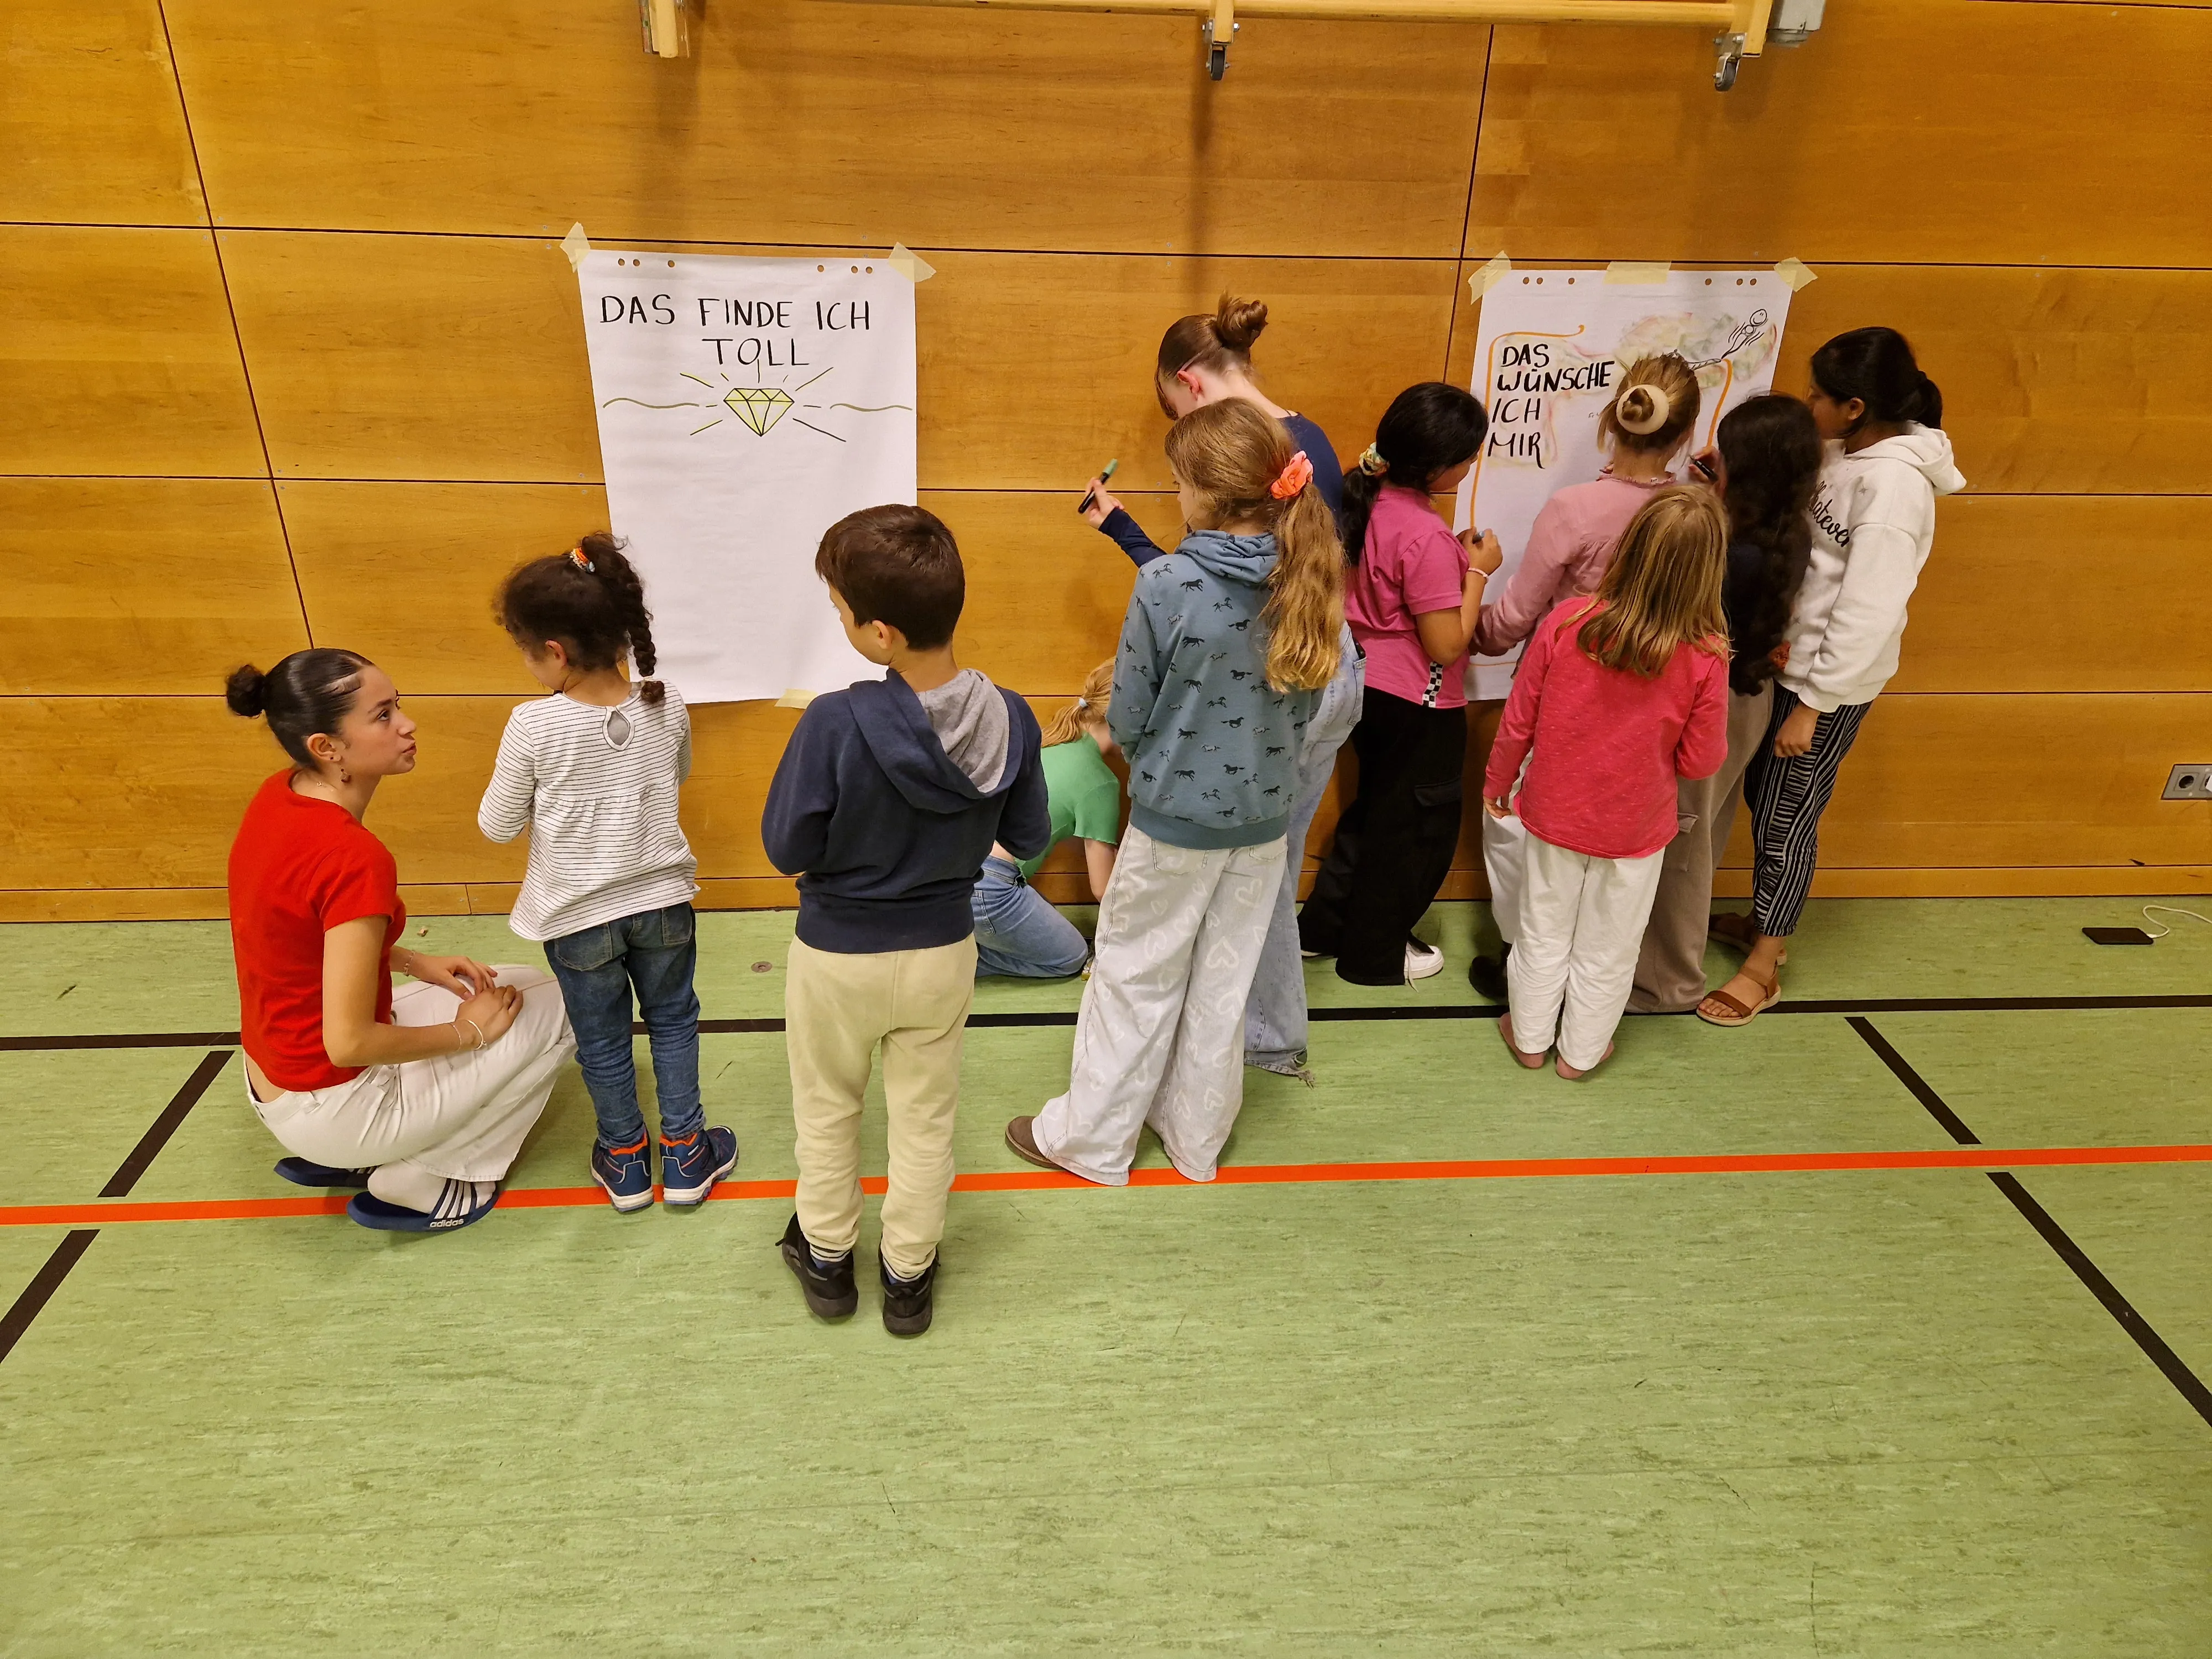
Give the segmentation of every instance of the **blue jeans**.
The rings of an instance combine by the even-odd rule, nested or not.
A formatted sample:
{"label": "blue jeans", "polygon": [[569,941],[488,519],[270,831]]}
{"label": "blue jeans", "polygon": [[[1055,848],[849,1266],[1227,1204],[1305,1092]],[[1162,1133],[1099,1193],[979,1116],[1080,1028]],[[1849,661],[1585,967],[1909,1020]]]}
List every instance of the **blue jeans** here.
{"label": "blue jeans", "polygon": [[1089,955],[1089,947],[1079,930],[1023,879],[1017,866],[1006,859],[987,858],[971,900],[979,976],[993,975],[1045,978],[1066,977],[1079,973]]}
{"label": "blue jeans", "polygon": [[638,1010],[649,1037],[663,1138],[681,1139],[704,1127],[699,1082],[698,1026],[700,1006],[693,987],[696,950],[693,908],[682,903],[616,920],[545,942],[545,955],[562,992],[577,1046],[577,1057],[594,1105],[600,1146],[610,1148],[634,1145],[645,1131],[637,1095],[631,1030],[633,985]]}

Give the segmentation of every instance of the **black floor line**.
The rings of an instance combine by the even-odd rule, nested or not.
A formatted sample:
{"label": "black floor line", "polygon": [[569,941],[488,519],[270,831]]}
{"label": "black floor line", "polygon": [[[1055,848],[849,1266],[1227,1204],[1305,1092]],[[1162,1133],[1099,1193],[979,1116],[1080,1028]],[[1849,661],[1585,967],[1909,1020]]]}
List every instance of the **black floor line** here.
{"label": "black floor line", "polygon": [[233,1056],[234,1049],[222,1048],[210,1051],[99,1193],[101,1198],[126,1197]]}
{"label": "black floor line", "polygon": [[[2009,1171],[1984,1171],[1989,1180],[2031,1225],[2209,1426],[2212,1425],[2212,1390],[2174,1352],[2079,1246]],[[1854,1016],[1847,1023],[1956,1142],[1964,1145],[1984,1144],[1868,1019]]]}
{"label": "black floor line", "polygon": [[[127,1196],[232,1057],[233,1049],[224,1048],[209,1052],[99,1193],[103,1199]],[[98,1229],[70,1230],[0,1321],[0,1362],[6,1358],[98,1236]]]}
{"label": "black floor line", "polygon": [[3,1361],[98,1235],[97,1228],[70,1231],[0,1321],[0,1361]]}
{"label": "black floor line", "polygon": [[[2212,994],[2166,995],[1984,998],[1864,999],[1784,1001],[1767,1011],[1767,1016],[1967,1012],[2063,1012],[2212,1008]],[[0,1037],[0,1052],[64,1051],[237,1045],[240,1034],[232,1031]],[[1309,1016],[1316,1024],[1480,1019],[1505,1012],[1502,1004],[1313,1007]],[[981,1029],[1073,1026],[1078,1016],[1071,1011],[973,1013],[968,1024]],[[702,1019],[698,1027],[703,1034],[781,1034],[785,1025],[781,1017]],[[643,1035],[642,1024],[633,1024],[633,1034]],[[1634,1018],[1687,1018],[1684,1014]]]}

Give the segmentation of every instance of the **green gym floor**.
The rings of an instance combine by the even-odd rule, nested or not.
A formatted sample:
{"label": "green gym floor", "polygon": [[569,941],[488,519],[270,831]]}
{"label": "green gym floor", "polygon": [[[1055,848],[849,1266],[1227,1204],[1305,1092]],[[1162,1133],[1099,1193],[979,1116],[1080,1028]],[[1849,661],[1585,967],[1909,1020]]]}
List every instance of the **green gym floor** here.
{"label": "green gym floor", "polygon": [[[270,1174],[278,1152],[243,1101],[227,932],[221,923],[0,928],[0,1115],[14,1173],[0,1243],[0,1655],[946,1654],[2177,1656],[2212,1655],[2212,933],[2186,920],[2151,950],[2094,947],[2078,928],[2139,920],[2129,900],[1816,902],[1796,940],[1784,1008],[1735,1033],[1680,1018],[1627,1020],[1615,1060],[1581,1085],[1513,1066],[1463,978],[1479,907],[1443,906],[1428,921],[1452,957],[1443,977],[1381,993],[1311,974],[1316,1007],[1385,1014],[1316,1022],[1313,1087],[1254,1073],[1218,1184],[1180,1183],[1148,1138],[1130,1189],[1060,1188],[1004,1150],[1002,1126],[1063,1086],[1079,984],[982,986],[972,1027],[936,1328],[904,1343],[881,1330],[871,1280],[852,1321],[813,1322],[776,1255],[793,1166],[780,1016],[787,912],[702,917],[703,1069],[711,1116],[738,1132],[740,1187],[695,1212],[616,1216],[582,1188],[592,1116],[572,1068],[513,1175],[511,1200],[477,1228],[427,1239],[365,1233]],[[531,961],[498,918],[428,921],[425,948]]]}

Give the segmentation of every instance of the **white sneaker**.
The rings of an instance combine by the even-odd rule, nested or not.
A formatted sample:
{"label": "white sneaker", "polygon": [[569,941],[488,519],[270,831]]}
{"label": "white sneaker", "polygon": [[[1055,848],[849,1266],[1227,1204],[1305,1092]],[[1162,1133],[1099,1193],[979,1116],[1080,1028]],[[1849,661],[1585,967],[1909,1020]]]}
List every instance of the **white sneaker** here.
{"label": "white sneaker", "polygon": [[1438,949],[1415,939],[1408,942],[1406,951],[1405,964],[1406,976],[1409,981],[1433,976],[1442,972],[1445,960],[1443,953]]}

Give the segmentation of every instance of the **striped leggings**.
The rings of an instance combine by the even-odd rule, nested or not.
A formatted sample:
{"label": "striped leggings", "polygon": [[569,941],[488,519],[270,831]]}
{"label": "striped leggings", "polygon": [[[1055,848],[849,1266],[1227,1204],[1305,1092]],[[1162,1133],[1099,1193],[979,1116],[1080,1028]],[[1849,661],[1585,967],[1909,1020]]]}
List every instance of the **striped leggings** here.
{"label": "striped leggings", "polygon": [[1773,741],[1785,719],[1801,706],[1795,694],[1777,684],[1767,732],[1745,775],[1745,796],[1752,810],[1754,845],[1753,918],[1760,934],[1784,938],[1796,931],[1816,870],[1819,822],[1829,802],[1838,770],[1871,704],[1848,705],[1819,715],[1811,749],[1801,756],[1781,760],[1772,754]]}

